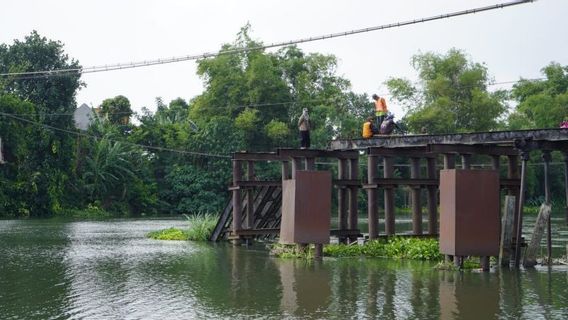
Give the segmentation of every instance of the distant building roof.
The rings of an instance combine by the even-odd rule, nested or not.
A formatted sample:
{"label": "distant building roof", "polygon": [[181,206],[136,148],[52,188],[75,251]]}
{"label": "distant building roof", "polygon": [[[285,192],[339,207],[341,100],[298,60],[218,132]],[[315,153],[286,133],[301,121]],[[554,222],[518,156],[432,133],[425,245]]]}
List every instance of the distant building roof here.
{"label": "distant building roof", "polygon": [[87,130],[89,126],[92,122],[95,116],[95,115],[93,111],[88,105],[83,103],[82,105],[75,110],[73,118],[74,118],[75,126],[78,129],[83,130]]}

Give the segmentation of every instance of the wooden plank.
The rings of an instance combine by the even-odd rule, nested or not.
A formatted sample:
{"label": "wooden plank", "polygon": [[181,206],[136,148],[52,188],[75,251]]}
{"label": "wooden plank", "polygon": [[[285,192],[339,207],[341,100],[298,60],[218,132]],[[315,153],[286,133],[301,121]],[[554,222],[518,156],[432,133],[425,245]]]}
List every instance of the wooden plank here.
{"label": "wooden plank", "polygon": [[267,228],[270,226],[275,227],[280,225],[276,223],[271,224],[270,222],[279,221],[280,217],[281,216],[277,214],[280,212],[282,200],[282,188],[276,188],[270,195],[268,200],[265,205],[262,212],[260,221],[257,224],[257,228]]}
{"label": "wooden plank", "polygon": [[[372,239],[376,238],[378,235],[378,218],[377,214],[378,210],[377,203],[377,192],[376,188],[367,188],[367,194],[368,204],[367,208],[368,222],[368,226],[369,238]],[[367,180],[373,182],[377,177],[377,156],[368,156]]]}
{"label": "wooden plank", "polygon": [[429,150],[428,151],[432,153],[438,153],[471,154],[499,155],[507,156],[510,155],[518,155],[519,151],[512,146],[500,146],[483,144],[483,145],[475,144],[477,145],[455,144],[429,144],[428,146]]}
{"label": "wooden plank", "polygon": [[232,207],[232,200],[229,200],[218,220],[216,225],[210,237],[210,241],[217,241],[221,240],[221,235],[225,228],[226,228],[228,219],[231,217]]}
{"label": "wooden plank", "polygon": [[262,235],[273,234],[277,234],[281,231],[280,230],[279,228],[275,228],[271,229],[246,229],[240,230],[236,232],[232,232],[230,233],[230,237],[244,236],[253,236]]}
{"label": "wooden plank", "polygon": [[334,186],[343,187],[361,187],[361,181],[357,179],[344,179],[338,180],[336,179],[332,181],[332,183]]}
{"label": "wooden plank", "polygon": [[341,230],[335,229],[330,230],[330,236],[336,236],[340,238],[354,237],[361,236],[363,236],[362,235],[359,229],[345,229]]}
{"label": "wooden plank", "polygon": [[542,239],[547,222],[550,216],[551,208],[549,204],[545,203],[541,205],[537,219],[534,228],[531,240],[525,254],[523,261],[524,268],[533,267],[537,264],[536,258]]}
{"label": "wooden plank", "polygon": [[234,160],[251,161],[278,161],[282,160],[282,157],[277,154],[278,153],[272,152],[236,152],[232,154],[232,159]]}
{"label": "wooden plank", "polygon": [[235,182],[234,185],[229,187],[228,190],[233,190],[246,189],[260,187],[272,186],[279,187],[283,184],[281,180],[276,180],[268,181],[270,180],[260,181],[253,181],[241,180]]}
{"label": "wooden plank", "polygon": [[296,157],[305,158],[326,158],[349,159],[354,159],[359,157],[359,152],[356,150],[339,150],[317,149],[294,149],[282,148],[277,150],[277,153],[283,161],[287,158],[292,158]]}
{"label": "wooden plank", "polygon": [[390,178],[375,178],[371,183],[362,185],[363,189],[375,188],[383,186],[397,186],[401,185],[412,186],[439,186],[439,179],[429,179],[425,178],[417,179],[412,179]]}
{"label": "wooden plank", "polygon": [[428,146],[415,146],[411,147],[392,148],[378,147],[369,147],[366,152],[368,155],[383,156],[394,156],[415,157],[426,157],[430,156],[433,157],[436,155],[429,155],[430,151]]}
{"label": "wooden plank", "polygon": [[514,224],[515,204],[516,198],[513,196],[505,196],[505,200],[501,225],[501,236],[500,245],[499,264],[504,267],[508,267],[513,253],[512,243],[514,230]]}

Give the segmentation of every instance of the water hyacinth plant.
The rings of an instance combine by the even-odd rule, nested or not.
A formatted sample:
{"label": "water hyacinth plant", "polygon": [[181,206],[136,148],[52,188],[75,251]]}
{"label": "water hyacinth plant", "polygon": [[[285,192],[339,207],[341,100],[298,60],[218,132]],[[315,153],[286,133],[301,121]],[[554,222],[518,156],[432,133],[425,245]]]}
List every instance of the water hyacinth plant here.
{"label": "water hyacinth plant", "polygon": [[404,238],[400,237],[394,237],[387,240],[376,240],[370,241],[361,246],[357,245],[334,244],[325,246],[324,251],[325,256],[339,257],[352,256],[381,257],[400,259],[428,260],[433,261],[439,261],[443,258],[439,251],[439,245],[437,239]]}
{"label": "water hyacinth plant", "polygon": [[165,229],[151,232],[147,234],[147,237],[157,240],[188,240],[188,236],[187,231],[172,227],[172,228]]}

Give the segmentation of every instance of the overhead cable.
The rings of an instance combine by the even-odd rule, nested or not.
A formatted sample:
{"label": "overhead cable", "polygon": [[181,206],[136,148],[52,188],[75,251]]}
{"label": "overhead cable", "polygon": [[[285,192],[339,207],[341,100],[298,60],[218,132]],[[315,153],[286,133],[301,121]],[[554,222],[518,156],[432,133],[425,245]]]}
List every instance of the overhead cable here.
{"label": "overhead cable", "polygon": [[[317,99],[295,100],[277,102],[255,103],[232,106],[229,107],[237,109],[246,108],[274,107],[291,104],[302,104],[318,102],[327,102],[332,103],[331,98],[321,98]],[[51,116],[74,116],[74,111],[69,113],[2,113],[6,114],[22,116],[42,116],[46,117]],[[505,84],[510,84],[517,83],[525,81],[534,82],[540,81],[547,80],[547,78],[533,78],[531,79],[523,79],[507,81],[495,82],[484,85],[487,86],[495,86]],[[123,112],[115,112],[105,113],[105,115],[119,115],[123,114],[128,115],[134,115],[138,113],[131,111],[125,111]],[[460,89],[473,87],[477,87],[478,85],[465,85],[463,86],[457,86],[454,88]],[[379,96],[392,96],[392,94],[380,93]]]}
{"label": "overhead cable", "polygon": [[135,68],[194,60],[203,59],[228,54],[232,54],[292,45],[329,39],[348,36],[363,33],[400,27],[427,22],[487,11],[533,2],[535,0],[519,0],[510,2],[487,6],[470,9],[428,17],[376,26],[329,34],[263,45],[251,47],[237,48],[215,52],[206,53],[176,57],[142,61],[122,64],[76,68],[57,69],[51,70],[20,72],[4,73],[0,73],[1,77],[14,76],[32,76],[47,77],[70,73],[80,73],[82,74]]}
{"label": "overhead cable", "polygon": [[[138,144],[119,140],[104,138],[112,142],[125,144],[139,147],[152,150],[173,152],[177,153],[190,155],[195,156],[210,157],[226,159],[232,158],[228,155],[207,153],[191,151],[174,149]],[[103,139],[103,138],[81,132],[64,129],[52,126],[34,121],[19,117],[8,113],[0,112],[0,116],[1,115],[34,125],[69,134],[79,136],[95,139]]]}

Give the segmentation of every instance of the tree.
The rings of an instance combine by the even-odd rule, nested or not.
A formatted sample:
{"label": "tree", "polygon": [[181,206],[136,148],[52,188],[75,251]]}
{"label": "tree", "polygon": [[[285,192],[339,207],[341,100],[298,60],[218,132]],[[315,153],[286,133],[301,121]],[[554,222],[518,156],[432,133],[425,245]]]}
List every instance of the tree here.
{"label": "tree", "polygon": [[120,127],[104,119],[97,119],[89,129],[89,134],[91,138],[86,141],[83,163],[77,170],[77,174],[80,178],[80,192],[83,196],[84,206],[89,205],[99,206],[103,209],[117,213],[124,214],[129,213],[135,215],[145,212],[153,211],[152,207],[157,204],[157,195],[156,184],[149,170],[150,166],[147,154],[138,146],[124,140]]}
{"label": "tree", "polygon": [[[11,76],[0,78],[0,95],[10,94],[23,101],[27,101],[33,104],[34,116],[28,119],[38,123],[32,127],[27,142],[29,152],[26,156],[26,165],[29,169],[31,188],[27,189],[27,199],[32,199],[28,205],[28,209],[31,215],[50,215],[60,211],[64,205],[62,202],[71,178],[69,170],[72,166],[75,138],[65,131],[50,129],[53,127],[65,130],[75,130],[72,117],[60,115],[72,113],[76,108],[75,96],[76,92],[82,85],[78,71],[55,75],[21,76]],[[6,73],[55,70],[60,69],[76,69],[81,67],[77,61],[69,58],[63,51],[63,44],[41,36],[34,30],[24,41],[15,40],[12,45],[0,44],[0,72]],[[21,117],[30,117],[29,113]],[[8,121],[22,121],[12,119]]]}
{"label": "tree", "polygon": [[509,128],[514,129],[547,128],[553,128],[558,127],[560,122],[568,117],[568,66],[562,66],[557,63],[551,63],[542,69],[542,73],[546,76],[546,80],[540,81],[533,81],[522,79],[513,86],[511,96],[519,103],[509,117]]}
{"label": "tree", "polygon": [[249,25],[242,28],[233,44],[225,44],[221,50],[240,51],[232,54],[222,54],[213,58],[203,59],[198,62],[198,73],[204,81],[205,89],[202,95],[196,97],[191,105],[190,114],[191,119],[210,119],[215,115],[226,115],[235,120],[234,125],[245,144],[245,149],[251,151],[265,151],[281,147],[297,147],[297,120],[303,108],[309,108],[312,123],[312,144],[315,148],[326,146],[330,139],[343,135],[351,137],[363,121],[362,112],[352,112],[356,109],[368,109],[368,103],[360,104],[361,98],[349,91],[350,85],[349,81],[337,75],[337,60],[333,55],[311,54],[305,55],[297,46],[284,47],[273,54],[257,49],[263,43],[251,39]]}
{"label": "tree", "polygon": [[[37,176],[28,156],[31,151],[30,146],[30,137],[33,137],[34,128],[25,122],[17,121],[7,116],[2,116],[0,122],[0,138],[2,138],[2,152],[5,163],[0,164],[0,208],[0,216],[18,217],[19,216],[29,216],[31,212],[30,196],[37,196],[37,191],[34,187],[34,183]],[[34,107],[31,103],[22,101],[13,95],[6,94],[0,96],[0,110],[5,113],[10,114],[34,114]]]}
{"label": "tree", "polygon": [[398,78],[391,78],[386,83],[395,101],[401,104],[407,112],[405,119],[411,132],[445,133],[494,130],[500,126],[500,117],[504,115],[506,108],[505,102],[506,96],[505,91],[488,92],[487,87],[491,82],[485,65],[469,61],[465,53],[456,49],[451,49],[444,55],[429,53],[415,55],[412,60],[412,65],[418,71],[419,85],[414,85],[409,80]]}
{"label": "tree", "polygon": [[117,125],[126,125],[130,122],[130,118],[133,113],[130,102],[125,96],[120,95],[113,98],[105,99],[102,103],[100,107],[102,115],[109,120],[112,124]]}

